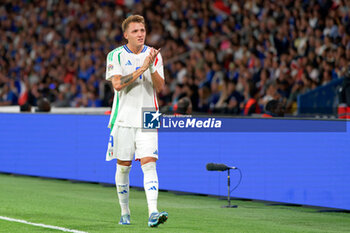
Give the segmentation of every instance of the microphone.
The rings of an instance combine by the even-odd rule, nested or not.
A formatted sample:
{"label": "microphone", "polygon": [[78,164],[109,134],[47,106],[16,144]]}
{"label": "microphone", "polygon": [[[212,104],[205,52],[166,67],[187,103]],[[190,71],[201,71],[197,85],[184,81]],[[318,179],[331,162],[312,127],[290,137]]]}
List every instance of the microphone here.
{"label": "microphone", "polygon": [[209,162],[206,166],[206,169],[209,171],[225,171],[231,169],[237,169],[237,167],[230,167],[224,164],[210,163]]}

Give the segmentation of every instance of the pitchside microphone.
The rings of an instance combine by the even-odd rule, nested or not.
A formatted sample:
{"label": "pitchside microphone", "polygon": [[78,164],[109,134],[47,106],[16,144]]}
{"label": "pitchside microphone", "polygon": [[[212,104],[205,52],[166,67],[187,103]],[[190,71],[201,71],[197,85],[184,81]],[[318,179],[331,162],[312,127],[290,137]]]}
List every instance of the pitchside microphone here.
{"label": "pitchside microphone", "polygon": [[237,169],[237,167],[230,167],[224,164],[210,163],[209,162],[206,166],[206,169],[209,171],[225,171],[231,169]]}

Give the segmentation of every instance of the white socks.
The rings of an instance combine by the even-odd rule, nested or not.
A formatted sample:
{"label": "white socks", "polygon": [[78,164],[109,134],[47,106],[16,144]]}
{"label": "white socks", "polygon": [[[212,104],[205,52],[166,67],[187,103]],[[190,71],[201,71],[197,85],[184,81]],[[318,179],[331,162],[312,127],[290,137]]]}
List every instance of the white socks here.
{"label": "white socks", "polygon": [[118,196],[119,201],[121,208],[121,215],[130,214],[129,203],[129,174],[131,167],[132,166],[124,166],[117,164],[117,168],[115,178],[116,185]]}
{"label": "white socks", "polygon": [[[157,206],[158,192],[158,178],[156,170],[156,162],[150,162],[141,166],[144,174],[144,188],[146,195],[148,205],[149,215],[154,212],[158,212]],[[118,196],[119,201],[121,209],[121,215],[130,214],[129,203],[129,173],[132,166],[124,166],[117,164],[117,167],[115,179]]]}
{"label": "white socks", "polygon": [[149,215],[154,212],[158,212],[157,206],[158,192],[158,178],[156,170],[156,163],[154,162],[150,162],[141,166],[144,174],[144,188],[146,195],[148,205]]}

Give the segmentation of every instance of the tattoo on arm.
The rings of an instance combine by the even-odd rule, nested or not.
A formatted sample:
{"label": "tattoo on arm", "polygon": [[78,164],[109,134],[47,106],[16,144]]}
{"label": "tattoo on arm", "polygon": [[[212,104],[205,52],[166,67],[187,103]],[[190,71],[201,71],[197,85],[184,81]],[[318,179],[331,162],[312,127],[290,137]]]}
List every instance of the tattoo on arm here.
{"label": "tattoo on arm", "polygon": [[134,75],[130,74],[125,76],[124,76],[120,78],[120,81],[121,85],[125,84],[132,80],[133,76]]}

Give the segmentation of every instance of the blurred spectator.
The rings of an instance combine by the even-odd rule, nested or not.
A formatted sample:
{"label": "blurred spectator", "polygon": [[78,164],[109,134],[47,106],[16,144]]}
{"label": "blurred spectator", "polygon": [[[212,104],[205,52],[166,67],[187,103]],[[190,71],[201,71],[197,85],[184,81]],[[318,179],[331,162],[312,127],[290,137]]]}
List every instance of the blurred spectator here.
{"label": "blurred spectator", "polygon": [[182,97],[178,102],[176,108],[175,113],[181,115],[190,115],[192,112],[192,105],[191,100],[187,97]]}
{"label": "blurred spectator", "polygon": [[17,104],[18,99],[18,95],[17,90],[14,85],[14,83],[10,81],[10,83],[5,83],[0,91],[0,106],[13,105]]}
{"label": "blurred spectator", "polygon": [[[338,78],[344,77],[346,68],[350,63],[350,1],[291,1],[253,0],[239,1],[235,0],[213,1],[208,0],[196,1],[168,1],[164,0],[132,1],[98,0],[94,1],[68,0],[64,1],[49,0],[40,1],[4,0],[0,7],[0,105],[14,105],[28,102],[35,107],[39,99],[45,97],[55,106],[74,107],[111,106],[113,95],[111,85],[105,81],[105,60],[108,52],[125,43],[121,28],[121,22],[128,14],[143,14],[147,22],[148,44],[157,48],[161,47],[164,61],[167,87],[159,96],[161,110],[170,108],[186,95],[192,101],[193,111],[235,114],[242,114],[242,108],[255,99],[254,106],[263,106],[272,99],[286,102],[288,111],[293,111],[298,94],[304,93]],[[255,98],[250,95],[252,85],[257,91]]]}
{"label": "blurred spectator", "polygon": [[350,67],[348,67],[347,71],[346,71],[344,80],[342,86],[338,91],[339,91],[339,97],[338,114],[338,118],[343,119],[350,119]]}
{"label": "blurred spectator", "polygon": [[31,112],[31,106],[28,102],[22,105],[20,105],[20,112]]}
{"label": "blurred spectator", "polygon": [[258,114],[261,113],[261,110],[259,105],[257,101],[259,97],[259,93],[257,89],[254,85],[255,84],[250,83],[249,86],[249,98],[247,102],[244,107],[244,112],[242,113],[246,116],[254,114]]}
{"label": "blurred spectator", "polygon": [[42,98],[38,100],[38,105],[36,111],[37,112],[50,112],[51,108],[51,105],[48,99],[46,98]]}
{"label": "blurred spectator", "polygon": [[211,95],[209,96],[208,103],[209,107],[211,111],[214,111],[217,106],[218,108],[218,105],[217,105],[221,96],[223,93],[224,92],[220,91],[219,83],[217,82],[221,81],[219,79],[217,80],[212,82],[210,86],[211,87],[210,89]]}
{"label": "blurred spectator", "polygon": [[261,116],[265,118],[278,117],[283,117],[285,112],[285,109],[282,103],[276,100],[269,100],[265,106],[265,113]]}

